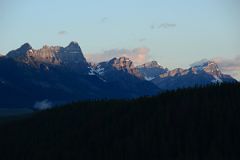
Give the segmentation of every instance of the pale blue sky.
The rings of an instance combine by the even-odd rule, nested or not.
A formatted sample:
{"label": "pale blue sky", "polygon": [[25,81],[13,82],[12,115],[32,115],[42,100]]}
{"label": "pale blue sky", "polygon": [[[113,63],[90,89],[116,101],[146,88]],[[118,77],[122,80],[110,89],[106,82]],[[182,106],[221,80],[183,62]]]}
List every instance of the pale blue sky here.
{"label": "pale blue sky", "polygon": [[[0,0],[0,53],[5,54],[11,49],[15,49],[27,41],[35,48],[41,48],[44,44],[65,46],[71,41],[78,41],[84,53],[102,53],[103,51],[118,48],[131,49],[141,47],[149,48],[151,58],[156,60],[163,65],[170,68],[179,67],[186,67],[193,62],[205,58],[211,59],[216,57],[233,58],[240,54],[240,0],[130,0],[121,0],[117,1],[111,0],[42,0]],[[167,24],[170,24],[168,28],[160,27]],[[67,33],[59,35],[60,30]]]}

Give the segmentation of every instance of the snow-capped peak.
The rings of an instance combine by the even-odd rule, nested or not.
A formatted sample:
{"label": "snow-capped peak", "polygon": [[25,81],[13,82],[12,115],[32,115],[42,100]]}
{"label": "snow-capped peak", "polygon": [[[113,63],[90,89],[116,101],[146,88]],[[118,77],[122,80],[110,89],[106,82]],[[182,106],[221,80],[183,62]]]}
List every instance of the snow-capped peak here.
{"label": "snow-capped peak", "polygon": [[201,63],[195,63],[194,65],[190,65],[193,66],[190,68],[196,71],[196,72],[200,72],[203,71],[213,75],[220,76],[221,74],[221,72],[217,64],[213,61],[206,61],[202,60]]}

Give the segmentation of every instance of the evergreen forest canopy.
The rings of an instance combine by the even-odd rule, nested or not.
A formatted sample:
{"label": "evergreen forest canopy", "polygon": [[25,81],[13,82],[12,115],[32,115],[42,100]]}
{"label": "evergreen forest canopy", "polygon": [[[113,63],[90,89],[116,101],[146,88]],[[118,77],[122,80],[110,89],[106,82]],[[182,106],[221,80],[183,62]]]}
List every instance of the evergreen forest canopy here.
{"label": "evergreen forest canopy", "polygon": [[225,84],[196,88],[182,89],[168,92],[151,97],[146,97],[130,100],[113,100],[89,101],[74,103],[61,107],[39,112],[17,119],[0,124],[0,159],[48,160],[73,159],[95,159],[114,160],[127,159],[172,159],[176,160],[199,159],[210,159],[214,160],[231,159],[240,159],[240,83],[233,84]]}

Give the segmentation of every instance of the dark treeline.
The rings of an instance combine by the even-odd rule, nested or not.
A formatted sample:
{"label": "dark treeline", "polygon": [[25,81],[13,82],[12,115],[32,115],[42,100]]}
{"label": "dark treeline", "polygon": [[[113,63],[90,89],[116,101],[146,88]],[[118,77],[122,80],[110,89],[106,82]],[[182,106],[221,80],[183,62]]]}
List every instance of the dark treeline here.
{"label": "dark treeline", "polygon": [[165,93],[152,97],[145,97],[133,100],[126,101],[115,100],[90,102],[80,102],[49,110],[36,113],[24,119],[16,120],[0,125],[0,159],[37,160],[59,160],[63,159],[70,160],[75,159],[110,160],[127,159],[131,160],[136,159],[153,160],[157,159],[182,160],[223,160],[240,159],[240,84],[225,84],[192,89],[183,89]]}

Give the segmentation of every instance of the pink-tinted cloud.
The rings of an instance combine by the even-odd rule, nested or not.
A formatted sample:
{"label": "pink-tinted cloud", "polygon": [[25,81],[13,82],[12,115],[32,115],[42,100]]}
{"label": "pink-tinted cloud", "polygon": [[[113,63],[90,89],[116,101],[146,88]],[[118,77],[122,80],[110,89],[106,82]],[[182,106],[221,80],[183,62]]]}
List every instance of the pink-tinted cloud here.
{"label": "pink-tinted cloud", "polygon": [[240,80],[240,55],[236,56],[236,57],[232,59],[216,58],[214,60],[219,66],[224,73],[232,75],[233,77],[239,80]]}
{"label": "pink-tinted cloud", "polygon": [[129,49],[113,49],[102,52],[104,53],[94,54],[86,54],[86,57],[88,61],[97,63],[98,62],[107,61],[115,57],[122,57],[122,56],[130,58],[136,65],[145,63],[146,62],[150,60],[149,51],[151,51],[147,48],[136,48],[131,50]]}

